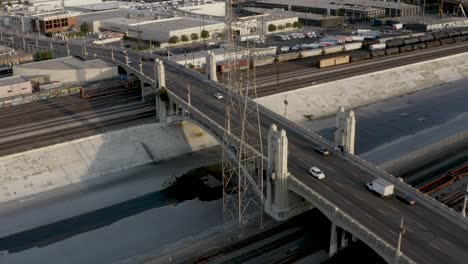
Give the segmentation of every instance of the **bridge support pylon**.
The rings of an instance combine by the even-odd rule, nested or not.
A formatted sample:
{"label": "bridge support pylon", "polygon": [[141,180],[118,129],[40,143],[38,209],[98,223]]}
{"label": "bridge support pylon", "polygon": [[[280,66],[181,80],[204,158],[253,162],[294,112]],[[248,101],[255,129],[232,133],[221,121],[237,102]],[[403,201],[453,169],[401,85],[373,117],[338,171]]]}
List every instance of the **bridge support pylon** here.
{"label": "bridge support pylon", "polygon": [[294,193],[290,192],[288,188],[288,178],[289,174],[287,166],[288,160],[288,139],[284,130],[278,130],[276,125],[272,124],[270,127],[268,135],[268,158],[266,182],[266,196],[265,211],[276,220],[282,221],[308,210],[312,208],[310,204],[304,201],[304,199]]}
{"label": "bridge support pylon", "polygon": [[345,112],[344,107],[340,106],[337,113],[336,118],[335,144],[335,149],[340,149],[346,153],[354,154],[355,136],[355,117],[353,111]]}
{"label": "bridge support pylon", "polygon": [[210,50],[206,59],[206,70],[207,78],[210,80],[217,81],[216,66],[216,59],[214,51]]}

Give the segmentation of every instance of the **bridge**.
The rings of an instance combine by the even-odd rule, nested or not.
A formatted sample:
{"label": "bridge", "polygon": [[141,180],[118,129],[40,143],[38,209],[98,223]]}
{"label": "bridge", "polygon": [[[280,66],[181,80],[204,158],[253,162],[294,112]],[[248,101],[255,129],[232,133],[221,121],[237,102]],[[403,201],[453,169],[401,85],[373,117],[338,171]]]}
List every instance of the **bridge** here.
{"label": "bridge", "polygon": [[[267,162],[266,191],[257,186],[257,192],[262,198],[266,212],[280,222],[313,207],[320,209],[332,222],[329,254],[333,255],[341,248],[347,247],[348,239],[359,240],[364,242],[389,263],[465,263],[468,258],[468,221],[458,213],[354,155],[349,153],[334,152],[330,157],[321,156],[312,150],[317,146],[325,146],[331,148],[332,144],[311,131],[304,128],[259,105],[262,146],[268,146],[268,154],[261,157]],[[141,79],[143,97],[159,93],[164,88],[167,92],[167,101],[159,96],[154,97],[159,120],[168,124],[183,121],[192,122],[207,131],[226,148],[234,147],[225,145],[225,137],[227,133],[231,142],[240,142],[239,130],[226,133],[225,124],[226,105],[224,101],[214,98],[213,94],[220,93],[227,97],[229,92],[224,86],[174,62],[161,58],[156,58],[154,62],[140,62],[142,57],[155,58],[154,55],[128,51],[128,55],[108,49],[82,45],[76,45],[47,39],[21,36],[2,33],[0,43],[25,50],[52,50],[58,55],[78,55],[83,57],[100,58],[112,62]],[[385,201],[369,193],[364,187],[367,182],[378,177],[387,179],[393,183],[398,191],[411,194],[415,197],[418,203],[413,206],[408,206],[394,199]],[[325,172],[326,178],[320,182],[308,175],[308,169],[312,166],[317,166]],[[405,222],[405,231],[401,241],[401,251],[397,250],[402,216]],[[255,101],[248,99],[248,103],[257,106]]]}

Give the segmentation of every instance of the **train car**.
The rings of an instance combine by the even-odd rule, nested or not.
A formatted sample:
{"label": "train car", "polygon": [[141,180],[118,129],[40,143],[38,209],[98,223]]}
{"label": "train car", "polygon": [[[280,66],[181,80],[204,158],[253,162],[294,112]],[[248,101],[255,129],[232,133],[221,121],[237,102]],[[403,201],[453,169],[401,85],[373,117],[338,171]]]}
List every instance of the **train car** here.
{"label": "train car", "polygon": [[459,31],[461,35],[468,35],[468,28],[466,29],[460,29]]}
{"label": "train car", "polygon": [[409,39],[405,39],[404,42],[405,45],[409,45],[414,44],[420,42],[419,38],[407,38]]}
{"label": "train car", "polygon": [[413,50],[419,50],[424,49],[426,48],[426,44],[424,43],[418,43],[413,45]]}
{"label": "train car", "polygon": [[468,40],[468,35],[465,36],[461,35],[463,36],[459,36],[454,38],[455,42],[463,42]]}
{"label": "train car", "polygon": [[409,35],[398,35],[400,36],[395,36],[395,39],[404,39],[412,37]]}
{"label": "train car", "polygon": [[399,48],[400,49],[400,53],[410,52],[413,51],[413,46],[409,45],[406,45]]}
{"label": "train car", "polygon": [[86,99],[95,97],[108,95],[120,92],[124,92],[129,89],[128,83],[126,81],[124,85],[124,83],[116,85],[108,86],[109,87],[93,86],[95,85],[89,86],[81,86],[80,89],[80,96],[82,99]]}
{"label": "train car", "polygon": [[251,63],[252,67],[256,67],[261,66],[270,65],[275,63],[275,56],[266,56],[262,57],[253,57],[251,61]]}
{"label": "train car", "polygon": [[336,57],[328,58],[319,60],[319,68],[331,67],[332,66],[346,64],[350,62],[350,56],[338,56]]}
{"label": "train car", "polygon": [[371,51],[384,50],[386,48],[386,44],[384,43],[377,43],[379,44],[375,44],[369,45],[369,50]]}
{"label": "train car", "polygon": [[377,44],[381,43],[377,40],[366,40],[362,42],[362,47],[365,48],[366,48],[373,44]]}
{"label": "train car", "polygon": [[447,33],[449,37],[453,38],[454,37],[460,36],[461,34],[459,31],[455,30],[447,30],[446,33]]}
{"label": "train car", "polygon": [[391,40],[386,42],[387,47],[389,48],[403,46],[404,44],[404,40],[398,39],[394,39],[396,40]]}
{"label": "train car", "polygon": [[419,37],[420,42],[424,42],[433,41],[434,39],[434,37],[432,35],[429,34]]}
{"label": "train car", "polygon": [[371,51],[371,56],[372,58],[379,57],[387,55],[386,54],[385,50],[374,50],[376,51]]}
{"label": "train car", "polygon": [[344,50],[344,46],[342,45],[337,45],[335,46],[324,47],[323,49],[323,52],[325,55],[330,54],[338,53],[343,51]]}
{"label": "train car", "polygon": [[439,40],[436,40],[428,42],[425,43],[427,48],[436,47],[440,46],[441,45]]}
{"label": "train car", "polygon": [[390,48],[385,50],[386,55],[394,55],[399,54],[399,49],[397,48]]}
{"label": "train car", "polygon": [[287,53],[281,54],[277,56],[277,62],[281,62],[295,60],[300,58],[300,52],[293,52],[291,53]]}
{"label": "train car", "polygon": [[322,48],[319,48],[315,49],[305,50],[300,52],[302,57],[303,58],[315,56],[318,56],[323,55],[323,50]]}
{"label": "train car", "polygon": [[442,32],[436,32],[432,33],[433,36],[435,40],[438,40],[443,39],[448,37],[448,34],[446,32],[440,31]]}
{"label": "train car", "polygon": [[352,42],[354,43],[350,43],[344,44],[344,49],[345,51],[358,50],[362,48],[362,42]]}
{"label": "train car", "polygon": [[447,38],[443,39],[440,39],[441,46],[442,45],[451,44],[455,42],[456,41],[452,38]]}
{"label": "train car", "polygon": [[418,190],[428,195],[430,195],[434,193],[451,185],[455,180],[453,176],[451,175],[444,175],[418,188]]}
{"label": "train car", "polygon": [[358,52],[351,54],[350,58],[351,62],[353,62],[365,60],[370,59],[371,57],[370,53],[365,51],[360,51],[362,52]]}
{"label": "train car", "polygon": [[228,62],[221,62],[217,63],[217,71],[223,73],[228,72],[230,68],[237,71],[240,70],[245,70],[249,68],[250,66],[250,61],[246,59],[241,59],[243,60],[232,61],[230,66]]}

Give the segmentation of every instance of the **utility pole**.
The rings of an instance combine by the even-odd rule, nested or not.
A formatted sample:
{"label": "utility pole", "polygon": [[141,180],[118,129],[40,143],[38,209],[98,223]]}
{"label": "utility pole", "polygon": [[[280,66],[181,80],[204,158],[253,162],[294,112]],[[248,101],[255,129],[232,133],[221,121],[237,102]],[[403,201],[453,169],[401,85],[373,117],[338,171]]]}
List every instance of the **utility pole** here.
{"label": "utility pole", "polygon": [[398,242],[396,252],[394,263],[394,264],[398,264],[401,253],[401,245],[402,237],[405,231],[403,225],[404,221],[404,217],[402,215],[401,221],[399,233]]}
{"label": "utility pole", "polygon": [[190,91],[190,87],[189,83],[187,83],[188,97],[187,96],[188,100],[187,98],[188,104],[190,107],[191,105],[191,100]]}

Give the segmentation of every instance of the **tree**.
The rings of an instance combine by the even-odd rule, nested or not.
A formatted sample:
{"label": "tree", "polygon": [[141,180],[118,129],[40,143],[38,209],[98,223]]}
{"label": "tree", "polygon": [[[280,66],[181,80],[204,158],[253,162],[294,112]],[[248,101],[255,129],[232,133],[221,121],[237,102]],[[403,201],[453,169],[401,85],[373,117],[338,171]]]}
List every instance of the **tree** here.
{"label": "tree", "polygon": [[193,41],[197,41],[199,39],[199,35],[196,33],[192,33],[190,36],[191,40]]}
{"label": "tree", "polygon": [[302,24],[299,22],[297,21],[293,23],[293,27],[296,28],[302,28]]}
{"label": "tree", "polygon": [[273,32],[277,30],[277,29],[276,25],[272,24],[271,23],[268,27],[268,31],[271,32]]}
{"label": "tree", "polygon": [[279,25],[278,28],[278,30],[284,30],[285,28],[285,26],[281,25]]}
{"label": "tree", "polygon": [[48,51],[40,51],[36,52],[35,56],[35,60],[38,61],[48,60],[53,58],[53,56],[52,52]]}
{"label": "tree", "polygon": [[7,5],[11,7],[12,5],[13,4],[9,1],[8,1]]}
{"label": "tree", "polygon": [[172,36],[170,37],[168,42],[171,44],[175,44],[179,42],[179,37],[177,36]]}
{"label": "tree", "polygon": [[210,33],[208,31],[204,30],[202,30],[201,33],[201,38],[204,39],[209,38],[210,37]]}
{"label": "tree", "polygon": [[80,32],[81,32],[86,35],[87,33],[88,35],[90,27],[89,24],[87,22],[83,22],[80,26]]}
{"label": "tree", "polygon": [[291,28],[292,26],[292,24],[288,22],[289,23],[286,23],[285,27],[287,28]]}
{"label": "tree", "polygon": [[181,37],[181,41],[184,42],[189,41],[189,39],[187,35],[182,35]]}

